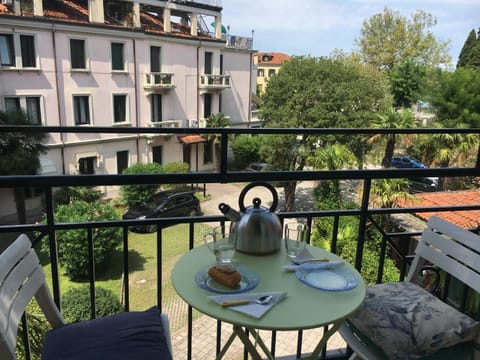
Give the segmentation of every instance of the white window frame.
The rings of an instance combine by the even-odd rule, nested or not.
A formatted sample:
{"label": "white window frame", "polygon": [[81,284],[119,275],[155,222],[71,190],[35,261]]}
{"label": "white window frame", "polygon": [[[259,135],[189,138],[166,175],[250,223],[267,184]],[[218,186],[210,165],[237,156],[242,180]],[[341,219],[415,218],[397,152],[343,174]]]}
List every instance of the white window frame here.
{"label": "white window frame", "polygon": [[[72,120],[73,126],[90,126],[94,125],[93,119],[93,115],[92,98],[91,94],[85,93],[80,93],[76,94],[72,94]],[[89,123],[85,123],[85,124],[81,123],[77,124],[75,120],[76,120],[75,113],[76,109],[75,108],[75,98],[78,97],[88,97],[88,103],[89,119]]]}
{"label": "white window frame", "polygon": [[[37,34],[33,33],[23,32],[0,32],[0,35],[12,36],[13,40],[13,65],[2,65],[0,62],[0,69],[5,70],[11,69],[12,70],[19,70],[19,69],[27,71],[30,70],[36,71],[40,69],[40,58],[38,52],[38,38]],[[29,36],[33,37],[34,47],[34,57],[35,65],[25,67],[23,66],[20,36]]]}
{"label": "white window frame", "polygon": [[[112,125],[116,126],[121,125],[129,125],[130,123],[129,98],[128,94],[124,93],[116,93],[112,94]],[[114,100],[116,96],[121,96],[125,97],[125,121],[121,122],[115,122],[115,100]]]}
{"label": "white window frame", "polygon": [[3,109],[6,110],[6,99],[19,99],[20,105],[20,109],[24,111],[27,115],[29,114],[27,104],[27,99],[30,98],[37,98],[39,101],[39,111],[40,123],[37,125],[43,125],[45,117],[44,100],[43,96],[37,95],[18,95],[8,96],[8,95],[3,97],[2,101]]}
{"label": "white window frame", "polygon": [[[127,44],[125,42],[117,41],[113,41],[110,43],[110,47],[111,69],[112,73],[126,73],[128,72],[127,68],[126,49]],[[113,53],[112,48],[113,44],[121,44],[122,46],[122,52],[123,68],[121,69],[113,69]]]}
{"label": "white window frame", "polygon": [[[68,40],[69,57],[70,67],[70,71],[73,72],[89,72],[90,70],[90,61],[88,49],[88,40],[87,38],[75,37],[69,37]],[[71,40],[78,40],[83,41],[84,45],[84,55],[85,67],[83,68],[73,68],[72,65],[72,51]]]}

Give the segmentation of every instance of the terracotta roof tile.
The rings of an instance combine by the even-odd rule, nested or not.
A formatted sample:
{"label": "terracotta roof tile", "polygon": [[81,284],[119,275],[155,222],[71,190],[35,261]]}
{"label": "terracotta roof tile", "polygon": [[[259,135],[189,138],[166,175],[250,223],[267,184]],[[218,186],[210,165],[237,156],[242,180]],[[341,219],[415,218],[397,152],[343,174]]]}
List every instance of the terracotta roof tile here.
{"label": "terracotta roof tile", "polygon": [[[64,0],[62,1],[43,1],[44,17],[47,18],[76,23],[89,24],[88,0]],[[192,38],[189,28],[183,27],[179,24],[172,22],[172,26],[173,32],[167,34],[163,30],[163,19],[152,15],[146,12],[140,13],[142,28],[148,33],[165,35],[175,37]],[[121,28],[125,27],[107,16],[105,16],[105,25]],[[7,6],[0,4],[0,14],[16,15]],[[207,34],[203,34],[199,33],[195,38],[200,38],[215,41],[223,41],[214,38]],[[28,14],[23,14],[19,16],[28,16]]]}
{"label": "terracotta roof tile", "polygon": [[[400,207],[409,206],[422,207],[457,206],[480,205],[480,190],[461,190],[459,191],[435,192],[414,194],[415,199],[413,203],[399,204]],[[472,228],[477,227],[480,223],[480,210],[471,210],[467,211],[427,212],[414,214],[422,219],[426,220],[434,215],[465,228]]]}
{"label": "terracotta roof tile", "polygon": [[[279,66],[283,64],[285,62],[290,60],[290,56],[287,55],[283,53],[273,52],[259,52],[258,54],[257,52],[258,60],[258,64],[261,65],[272,65]],[[269,57],[269,60],[264,60],[265,56]]]}

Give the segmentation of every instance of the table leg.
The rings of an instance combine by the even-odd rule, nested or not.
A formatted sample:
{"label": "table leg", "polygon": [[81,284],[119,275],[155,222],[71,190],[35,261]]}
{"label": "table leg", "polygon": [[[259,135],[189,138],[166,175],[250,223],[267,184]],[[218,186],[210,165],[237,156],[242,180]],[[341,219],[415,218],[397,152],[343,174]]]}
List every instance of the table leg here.
{"label": "table leg", "polygon": [[327,342],[330,337],[339,329],[343,322],[342,320],[341,322],[339,322],[333,323],[332,327],[331,327],[323,334],[322,338],[312,353],[307,358],[303,358],[301,359],[309,360],[313,360],[317,359],[322,349],[323,349]]}
{"label": "table leg", "polygon": [[[247,351],[251,356],[253,360],[262,360],[262,358],[257,350],[255,346],[251,341],[246,331],[241,326],[233,325],[233,332],[225,344],[220,352],[216,357],[216,360],[221,360],[237,335],[244,345]],[[263,341],[258,335],[257,330],[251,328],[247,328],[256,338],[258,343],[265,354],[269,360],[274,360],[273,356],[268,349]]]}

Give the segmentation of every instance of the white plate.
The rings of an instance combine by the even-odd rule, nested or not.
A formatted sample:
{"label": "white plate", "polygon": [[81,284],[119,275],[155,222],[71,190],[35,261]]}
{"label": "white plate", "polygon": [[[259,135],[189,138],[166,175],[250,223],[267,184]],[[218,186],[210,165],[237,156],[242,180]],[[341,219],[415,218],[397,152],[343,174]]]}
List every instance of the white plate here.
{"label": "white plate", "polygon": [[195,281],[198,286],[203,289],[211,291],[216,293],[229,294],[242,293],[250,290],[256,287],[259,282],[259,278],[257,274],[253,271],[247,268],[240,266],[234,266],[241,275],[241,280],[237,287],[232,289],[223,285],[219,283],[213,279],[208,275],[208,269],[214,265],[209,265],[198,272],[195,276]]}
{"label": "white plate", "polygon": [[355,288],[359,282],[357,275],[353,271],[346,267],[338,267],[340,268],[328,269],[297,269],[296,274],[297,278],[304,283],[312,287],[323,290],[336,291],[343,291]]}

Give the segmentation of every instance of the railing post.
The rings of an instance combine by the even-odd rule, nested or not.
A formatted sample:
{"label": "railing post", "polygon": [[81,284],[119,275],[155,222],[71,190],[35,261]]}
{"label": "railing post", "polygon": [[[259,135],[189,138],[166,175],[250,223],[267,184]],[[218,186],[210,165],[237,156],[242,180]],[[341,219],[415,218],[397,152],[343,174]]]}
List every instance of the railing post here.
{"label": "railing post", "polygon": [[54,227],[55,224],[54,215],[53,194],[52,187],[45,187],[45,199],[46,217],[48,228],[48,234],[51,268],[53,298],[57,306],[61,311],[61,303],[59,281],[58,262],[58,258],[56,242],[56,237]]}
{"label": "railing post", "polygon": [[371,186],[371,179],[365,179],[364,184],[361,207],[360,212],[360,217],[358,235],[358,241],[356,254],[355,261],[355,268],[360,272],[361,270],[364,244],[365,240],[366,224],[368,216],[368,209],[369,197]]}

